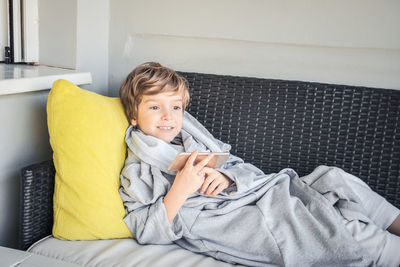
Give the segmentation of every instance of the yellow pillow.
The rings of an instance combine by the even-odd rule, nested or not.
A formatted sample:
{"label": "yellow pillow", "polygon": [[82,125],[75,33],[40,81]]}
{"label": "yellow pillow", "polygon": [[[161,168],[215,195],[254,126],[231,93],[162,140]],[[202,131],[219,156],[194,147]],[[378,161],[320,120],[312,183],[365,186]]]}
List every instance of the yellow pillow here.
{"label": "yellow pillow", "polygon": [[54,153],[53,158],[56,170],[54,198],[54,216],[53,235],[57,238],[67,240],[88,240],[133,237],[123,221],[125,214],[123,204],[118,192],[119,186],[119,175],[124,163],[126,152],[126,145],[124,141],[125,132],[128,126],[128,122],[125,116],[119,98],[106,97],[95,93],[84,90],[65,80],[57,80],[53,86],[48,97],[47,107],[48,125],[51,145]]}

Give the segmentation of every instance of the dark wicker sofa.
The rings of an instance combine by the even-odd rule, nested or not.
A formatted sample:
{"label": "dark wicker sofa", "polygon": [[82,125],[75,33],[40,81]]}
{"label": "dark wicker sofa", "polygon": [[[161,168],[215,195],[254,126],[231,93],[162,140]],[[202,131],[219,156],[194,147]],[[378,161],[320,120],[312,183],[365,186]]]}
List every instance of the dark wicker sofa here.
{"label": "dark wicker sofa", "polygon": [[[189,82],[191,93],[191,101],[188,111],[204,124],[216,137],[232,145],[231,153],[239,156],[259,167],[266,173],[277,172],[283,168],[289,167],[295,169],[300,176],[308,174],[319,165],[327,165],[340,167],[364,180],[376,191],[396,206],[400,208],[400,90],[394,90],[304,82],[180,72]],[[22,171],[20,210],[20,248],[25,249],[42,237],[51,234],[52,222],[52,199],[55,171],[51,160],[26,167]]]}

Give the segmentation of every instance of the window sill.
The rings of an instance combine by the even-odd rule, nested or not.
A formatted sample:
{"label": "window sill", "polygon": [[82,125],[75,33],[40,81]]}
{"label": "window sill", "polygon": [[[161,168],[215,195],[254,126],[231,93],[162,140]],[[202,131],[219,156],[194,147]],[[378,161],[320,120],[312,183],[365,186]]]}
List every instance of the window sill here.
{"label": "window sill", "polygon": [[37,66],[17,64],[8,64],[0,63],[0,95],[14,94],[26,92],[50,89],[52,86],[53,82],[59,79],[65,79],[77,85],[89,84],[92,83],[91,72],[81,72],[74,70],[45,66]]}

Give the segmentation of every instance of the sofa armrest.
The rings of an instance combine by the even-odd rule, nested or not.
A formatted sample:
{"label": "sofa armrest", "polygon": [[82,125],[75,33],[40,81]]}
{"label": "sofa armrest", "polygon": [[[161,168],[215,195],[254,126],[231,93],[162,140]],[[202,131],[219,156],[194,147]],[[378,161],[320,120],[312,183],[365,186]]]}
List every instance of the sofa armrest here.
{"label": "sofa armrest", "polygon": [[21,171],[20,196],[20,213],[19,236],[19,249],[26,250],[32,244],[38,240],[46,236],[51,234],[53,222],[53,204],[54,182],[55,171],[53,161],[47,161],[31,165],[22,169]]}

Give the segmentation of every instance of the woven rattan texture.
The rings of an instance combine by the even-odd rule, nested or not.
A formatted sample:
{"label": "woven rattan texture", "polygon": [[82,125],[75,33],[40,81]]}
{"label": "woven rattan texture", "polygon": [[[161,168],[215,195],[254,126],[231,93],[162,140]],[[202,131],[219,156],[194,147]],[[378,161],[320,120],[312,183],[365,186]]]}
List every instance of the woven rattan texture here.
{"label": "woven rattan texture", "polygon": [[41,238],[51,234],[51,232],[53,221],[53,203],[54,181],[55,170],[52,161],[47,161],[42,163],[29,166],[21,170],[21,183],[20,214],[20,225],[19,248],[25,250],[33,243]]}
{"label": "woven rattan texture", "polygon": [[203,123],[215,137],[232,145],[232,153],[257,166],[267,173],[276,172],[287,167],[293,168],[301,176],[311,173],[319,165],[338,166],[367,182],[375,191],[384,196],[393,204],[400,208],[400,91],[304,82],[262,79],[191,73],[180,73],[188,80],[191,93],[191,102],[188,111]]}

